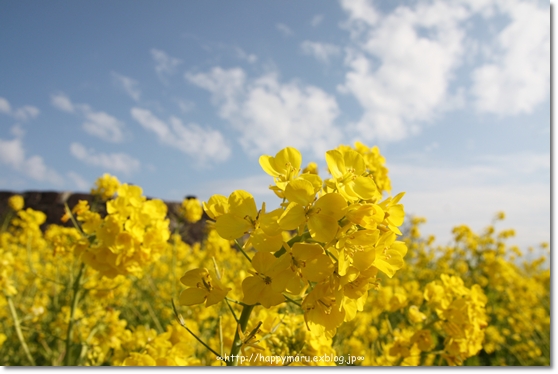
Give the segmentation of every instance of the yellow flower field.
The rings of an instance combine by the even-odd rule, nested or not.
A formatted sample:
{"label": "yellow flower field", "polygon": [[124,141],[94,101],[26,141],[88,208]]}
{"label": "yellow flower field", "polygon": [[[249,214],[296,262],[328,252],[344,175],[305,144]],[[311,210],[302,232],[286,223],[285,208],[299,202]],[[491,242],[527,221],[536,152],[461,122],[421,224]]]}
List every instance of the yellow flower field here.
{"label": "yellow flower field", "polygon": [[[122,183],[108,174],[98,179],[91,192],[96,196],[96,205],[83,201],[67,209],[62,221],[73,221],[73,228],[52,225],[43,233],[40,228],[46,214],[26,208],[20,195],[9,200],[11,209],[0,231],[0,355],[3,365],[217,366],[346,365],[366,366],[503,365],[550,365],[550,271],[547,257],[525,256],[521,249],[505,244],[515,232],[494,227],[506,217],[499,212],[490,226],[478,234],[466,226],[454,227],[452,244],[441,246],[419,232],[424,218],[405,216],[403,191],[392,192],[385,161],[376,146],[371,148],[357,142],[354,147],[343,145],[324,154],[329,171],[328,179],[318,175],[315,162],[303,163],[299,150],[289,147],[258,159],[263,171],[269,175],[276,201],[256,201],[249,191],[230,191],[230,196],[215,195],[205,202],[187,198],[182,202],[183,226],[207,217],[204,241],[190,245],[168,227],[167,207],[161,200],[145,198],[141,187]],[[545,243],[530,252],[548,253],[550,247]],[[107,215],[101,215],[95,207],[105,204]]]}

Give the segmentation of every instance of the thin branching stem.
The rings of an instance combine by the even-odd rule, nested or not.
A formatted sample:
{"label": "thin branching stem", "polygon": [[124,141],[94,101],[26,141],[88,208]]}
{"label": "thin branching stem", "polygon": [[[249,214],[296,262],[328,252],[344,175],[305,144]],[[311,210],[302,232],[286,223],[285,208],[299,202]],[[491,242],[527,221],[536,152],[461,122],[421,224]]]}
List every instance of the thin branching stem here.
{"label": "thin branching stem", "polygon": [[69,207],[67,203],[64,203],[65,208],[75,228],[76,228],[79,230],[83,237],[87,237],[87,235],[77,221],[73,213]]}
{"label": "thin branching stem", "polygon": [[301,304],[298,302],[294,300],[283,294],[284,297],[286,298],[287,302],[293,303],[294,304],[300,307],[301,307]]}
{"label": "thin branching stem", "polygon": [[22,333],[19,319],[13,303],[11,296],[6,296],[7,301],[9,306],[10,312],[14,321],[14,325],[18,338],[27,357],[31,365],[31,366],[35,366],[35,362],[32,356],[26,343]]}
{"label": "thin branching stem", "polygon": [[248,256],[242,247],[235,238],[235,247],[247,258],[250,263],[252,262],[251,258]]}
{"label": "thin branching stem", "polygon": [[238,318],[231,305],[230,304],[228,299],[226,297],[225,300],[231,313],[232,313],[233,317],[237,323],[239,322]]}
{"label": "thin branching stem", "polygon": [[215,354],[216,358],[222,360],[222,356],[213,349],[187,327],[183,318],[178,312],[175,305],[174,300],[175,299],[171,299],[171,301],[174,313],[180,325],[185,329],[197,340],[207,349],[214,354]]}
{"label": "thin branching stem", "polygon": [[244,303],[227,297],[225,297],[225,300],[229,301],[242,306],[246,306],[248,305]]}
{"label": "thin branching stem", "polygon": [[64,366],[71,366],[71,342],[74,324],[74,318],[76,309],[79,302],[79,298],[80,284],[82,276],[84,272],[85,265],[86,264],[82,263],[79,269],[79,271],[73,285],[73,291],[72,304],[70,312],[69,321],[66,340],[66,348],[64,360]]}

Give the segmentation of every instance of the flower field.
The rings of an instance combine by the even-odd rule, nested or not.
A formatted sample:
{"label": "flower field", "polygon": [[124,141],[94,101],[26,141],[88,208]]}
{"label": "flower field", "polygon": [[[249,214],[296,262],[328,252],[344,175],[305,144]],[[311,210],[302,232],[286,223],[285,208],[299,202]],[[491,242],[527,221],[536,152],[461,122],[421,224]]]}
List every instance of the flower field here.
{"label": "flower field", "polygon": [[[5,366],[81,366],[235,366],[327,365],[396,366],[479,365],[501,366],[550,365],[550,268],[546,256],[525,255],[521,249],[505,244],[515,231],[495,228],[505,218],[502,212],[479,234],[464,226],[454,227],[452,244],[441,246],[419,232],[424,219],[404,215],[404,192],[392,191],[385,161],[377,147],[370,148],[358,142],[352,147],[344,145],[325,153],[329,178],[318,175],[316,163],[303,163],[299,151],[288,146],[274,156],[264,155],[258,160],[278,200],[258,203],[248,191],[231,191],[230,196],[214,195],[206,202],[186,198],[181,205],[183,228],[207,216],[204,240],[190,245],[168,225],[167,207],[161,200],[145,198],[141,187],[126,184],[107,174],[98,179],[92,190],[96,202],[81,201],[67,209],[60,222],[73,222],[73,228],[54,224],[41,231],[46,214],[26,208],[21,196],[13,196],[0,233],[0,356]],[[549,254],[547,242],[527,251]],[[105,205],[107,214],[100,215],[97,207]]]}

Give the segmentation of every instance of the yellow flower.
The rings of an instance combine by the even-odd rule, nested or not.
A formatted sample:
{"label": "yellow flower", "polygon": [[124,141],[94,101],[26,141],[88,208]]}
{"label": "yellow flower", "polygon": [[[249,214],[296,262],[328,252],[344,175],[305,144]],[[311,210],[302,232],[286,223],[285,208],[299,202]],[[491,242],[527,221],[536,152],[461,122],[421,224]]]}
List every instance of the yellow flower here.
{"label": "yellow flower", "polygon": [[347,201],[354,202],[360,199],[364,200],[379,199],[381,196],[372,178],[364,175],[366,166],[363,157],[352,148],[341,150],[331,150],[326,153],[326,160],[329,170],[332,175],[333,179],[327,186],[340,193]]}
{"label": "yellow flower", "polygon": [[273,177],[277,187],[281,190],[285,189],[287,183],[295,178],[298,174],[300,170],[302,159],[300,152],[296,149],[291,147],[286,147],[278,152],[275,157],[264,155],[260,156],[259,161],[262,168],[265,172]]}
{"label": "yellow flower", "polygon": [[286,184],[283,196],[290,202],[295,202],[303,206],[309,206],[315,199],[316,194],[322,189],[322,180],[318,175],[312,174],[303,174],[295,179],[290,181]]}
{"label": "yellow flower", "polygon": [[192,223],[196,223],[202,218],[203,212],[202,206],[200,202],[197,198],[187,198],[182,201],[182,207],[183,213],[187,222]]}
{"label": "yellow flower", "polygon": [[385,213],[384,222],[387,227],[397,235],[401,235],[402,234],[398,227],[402,225],[405,217],[404,208],[402,204],[399,204],[399,202],[405,193],[401,192],[392,198],[390,197],[378,204],[382,208]]}
{"label": "yellow flower", "polygon": [[376,252],[373,264],[375,267],[390,277],[393,277],[396,271],[402,268],[404,264],[403,258],[407,252],[407,248],[404,242],[394,240],[396,236],[393,232],[386,232],[381,236],[376,245]]}
{"label": "yellow flower", "polygon": [[345,310],[339,307],[339,300],[332,291],[328,284],[322,283],[318,283],[314,288],[305,298],[302,303],[302,307],[307,327],[315,335],[322,335],[325,333],[329,336],[333,336],[336,330],[341,324],[345,317]]}
{"label": "yellow flower", "polygon": [[354,204],[349,206],[347,213],[347,217],[352,223],[357,224],[364,228],[373,230],[377,228],[378,224],[382,223],[385,217],[385,213],[379,205],[375,204]]}
{"label": "yellow flower", "polygon": [[237,239],[254,228],[258,212],[256,206],[255,201],[252,195],[245,191],[237,190],[230,194],[227,202],[228,204],[228,212],[216,217],[216,223],[215,227],[220,236],[229,240]]}
{"label": "yellow flower", "polygon": [[255,230],[252,231],[249,241],[257,251],[263,251],[274,252],[280,249],[283,243],[282,229],[277,222],[283,211],[283,210],[279,208],[266,214],[265,207],[265,203],[263,203],[262,208],[258,215],[257,220],[254,224]]}
{"label": "yellow flower", "polygon": [[320,282],[324,280],[332,274],[334,270],[334,265],[331,259],[325,253],[321,245],[317,243],[295,243],[292,248],[291,257],[292,255],[292,265],[300,270],[302,276],[306,279],[313,282]]}
{"label": "yellow flower", "polygon": [[290,258],[289,266],[279,276],[286,285],[286,291],[295,295],[299,295],[308,281],[315,282],[320,282],[325,280],[332,275],[335,267],[331,259],[325,254],[322,246],[317,243],[300,243],[296,242],[291,249],[286,242],[284,245],[287,253],[280,258],[282,263]]}
{"label": "yellow flower", "polygon": [[268,252],[257,252],[252,259],[252,265],[256,272],[243,280],[242,285],[244,296],[243,302],[250,305],[254,305],[259,303],[266,308],[277,305],[285,301],[284,297],[282,293],[285,289],[290,278],[288,273],[283,272],[289,265],[287,256],[283,256],[278,259],[272,254]]}
{"label": "yellow flower", "polygon": [[303,170],[302,172],[305,173],[314,174],[318,174],[318,165],[314,162],[310,162]]}
{"label": "yellow flower", "polygon": [[389,194],[391,190],[391,184],[390,180],[388,176],[388,169],[384,166],[385,162],[385,158],[381,155],[378,147],[376,146],[370,148],[363,144],[357,141],[355,143],[355,147],[356,151],[360,153],[363,157],[367,168],[370,172],[380,192],[387,191]]}
{"label": "yellow flower", "polygon": [[418,331],[412,336],[411,340],[411,344],[415,344],[416,343],[419,349],[424,352],[426,351],[430,351],[435,345],[433,338],[432,338],[430,330],[421,330],[419,331]]}
{"label": "yellow flower", "polygon": [[123,364],[123,366],[157,366],[157,362],[149,355],[144,353],[132,352],[131,351],[130,356],[131,357],[126,358]]}
{"label": "yellow flower", "polygon": [[283,230],[294,230],[307,222],[309,231],[313,239],[317,241],[326,243],[335,238],[339,228],[338,222],[345,214],[347,204],[344,198],[339,193],[328,193],[319,198],[307,211],[301,205],[294,202],[289,204],[277,222]]}
{"label": "yellow flower", "polygon": [[366,270],[373,265],[376,256],[376,252],[374,247],[378,241],[379,235],[379,230],[359,230],[361,231],[351,232],[341,237],[336,245],[339,252],[337,257],[338,261],[338,272],[341,276],[345,275],[349,266],[353,266],[360,271]]}
{"label": "yellow flower", "polygon": [[105,174],[101,177],[95,181],[95,188],[91,188],[91,194],[98,196],[104,201],[106,201],[110,199],[114,196],[118,189],[120,185],[120,183],[116,177],[109,174]]}
{"label": "yellow flower", "polygon": [[262,322],[260,321],[255,328],[250,331],[246,336],[241,329],[240,324],[237,325],[237,331],[241,341],[242,346],[241,347],[241,351],[243,355],[247,355],[245,350],[250,347],[259,350],[265,350],[264,348],[257,344],[259,341],[256,334],[258,333]]}
{"label": "yellow flower", "polygon": [[230,290],[231,289],[226,287],[217,279],[212,279],[207,268],[198,268],[186,272],[180,280],[185,286],[190,287],[182,291],[179,297],[180,304],[189,306],[206,302],[206,308],[222,301]]}
{"label": "yellow flower", "polygon": [[215,220],[222,215],[229,212],[229,207],[228,200],[224,195],[215,195],[211,196],[207,203],[205,202],[202,203],[204,210],[211,219]]}
{"label": "yellow flower", "polygon": [[413,305],[409,307],[408,314],[409,320],[413,323],[418,323],[422,322],[426,319],[426,315],[420,312],[418,307],[415,305]]}
{"label": "yellow flower", "polygon": [[20,195],[12,195],[8,200],[8,204],[10,207],[12,209],[17,212],[18,211],[20,211],[24,206],[24,200],[22,196]]}
{"label": "yellow flower", "polygon": [[[343,293],[346,298],[354,300],[357,300],[359,305],[355,305],[349,306],[354,309],[356,307],[360,310],[362,310],[362,304],[366,301],[367,293],[377,274],[377,269],[372,267],[363,271],[359,271],[354,267],[350,267],[345,276],[341,277],[341,283],[343,285]],[[347,302],[350,300],[344,299],[344,306],[347,310]]]}

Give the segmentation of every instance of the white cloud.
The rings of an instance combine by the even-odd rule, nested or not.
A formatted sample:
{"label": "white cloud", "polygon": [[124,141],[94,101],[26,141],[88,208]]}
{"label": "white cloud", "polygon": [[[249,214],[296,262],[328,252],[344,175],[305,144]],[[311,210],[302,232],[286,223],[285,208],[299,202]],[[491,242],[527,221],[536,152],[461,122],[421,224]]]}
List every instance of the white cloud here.
{"label": "white cloud", "polygon": [[65,94],[61,93],[59,93],[51,95],[51,104],[56,108],[62,111],[73,113],[74,111],[74,106],[71,101]]}
{"label": "white cloud", "polygon": [[234,51],[235,51],[236,55],[239,59],[244,60],[252,64],[256,62],[257,62],[258,59],[256,55],[254,54],[250,54],[246,52],[242,49],[238,47],[233,47]]}
{"label": "white cloud", "polygon": [[175,103],[177,104],[179,108],[182,113],[188,113],[192,111],[196,106],[197,105],[193,102],[185,99],[179,98],[174,98]]}
{"label": "white cloud", "polygon": [[216,66],[209,73],[185,74],[187,80],[212,93],[212,101],[218,108],[220,116],[230,122],[234,129],[240,133],[240,143],[248,154],[274,153],[286,146],[292,146],[304,150],[310,150],[320,157],[330,147],[336,146],[341,138],[341,132],[333,124],[340,111],[335,98],[316,87],[295,82],[280,83],[276,73],[268,73],[256,79],[248,80],[243,70],[239,68],[225,70]]}
{"label": "white cloud", "polygon": [[59,93],[51,96],[51,104],[58,109],[66,112],[75,113],[81,116],[84,120],[82,127],[89,134],[100,138],[106,141],[116,143],[123,141],[124,137],[123,131],[126,124],[105,112],[92,110],[90,106],[86,104],[74,104],[64,93]]}
{"label": "white cloud", "polygon": [[294,35],[294,32],[286,25],[282,23],[277,23],[276,25],[276,29],[280,31],[284,36],[290,36]]}
{"label": "white cloud", "polygon": [[23,121],[25,121],[29,119],[35,118],[39,115],[40,111],[38,108],[31,106],[27,105],[20,108],[13,112],[13,116],[17,119]]}
{"label": "white cloud", "polygon": [[165,52],[161,50],[155,49],[151,49],[151,53],[152,57],[156,64],[155,69],[156,73],[162,81],[166,83],[166,76],[169,76],[175,73],[176,69],[182,62],[180,59],[170,56]]}
{"label": "white cloud", "polygon": [[73,181],[75,186],[81,191],[88,191],[92,185],[84,179],[81,175],[75,172],[71,171],[67,173],[68,178],[72,180]]}
{"label": "white cloud", "polygon": [[54,170],[46,166],[42,157],[35,155],[27,157],[22,141],[22,137],[17,137],[12,140],[6,140],[0,139],[0,162],[11,167],[13,169],[35,180],[43,182],[49,182],[55,185],[61,185],[63,181],[62,177]]}
{"label": "white cloud", "polygon": [[310,55],[314,57],[318,60],[323,63],[328,63],[330,57],[339,55],[341,51],[338,46],[326,43],[312,42],[307,40],[301,43],[301,48],[304,54]]}
{"label": "white cloud", "polygon": [[[456,2],[419,1],[399,6],[388,14],[382,14],[370,0],[342,0],[341,4],[349,18],[342,26],[350,33],[352,44],[346,51],[345,62],[348,68],[344,83],[338,87],[340,92],[353,95],[363,109],[363,115],[349,127],[354,135],[366,141],[397,141],[419,131],[422,126],[447,111],[459,109],[471,104],[479,111],[508,115],[532,112],[536,106],[548,99],[550,90],[550,17],[548,4],[517,0],[464,0]],[[475,27],[483,22],[496,32],[478,35]],[[458,67],[470,69],[457,82]],[[496,29],[498,23],[485,23],[493,18],[504,24],[501,30]],[[474,103],[466,103],[466,92],[473,99]]]}
{"label": "white cloud", "polygon": [[318,14],[313,17],[311,21],[311,25],[314,27],[316,27],[318,26],[323,22],[324,16],[323,14]]}
{"label": "white cloud", "polygon": [[104,112],[95,112],[88,109],[83,112],[86,120],[83,124],[84,130],[88,133],[109,142],[121,142],[123,139],[123,134],[122,130],[125,124],[114,117]]}
{"label": "white cloud", "polygon": [[418,130],[418,123],[432,120],[444,105],[450,96],[448,88],[455,69],[460,65],[464,53],[463,42],[465,34],[458,24],[468,15],[466,8],[443,2],[419,3],[413,9],[402,5],[388,15],[382,15],[367,1],[343,1],[342,5],[349,15],[349,20],[345,26],[350,32],[354,45],[347,54],[346,63],[349,68],[344,84],[340,88],[341,92],[353,95],[365,111],[359,121],[352,126],[352,130],[365,141],[376,140],[399,140]]}
{"label": "white cloud", "polygon": [[155,133],[162,143],[173,147],[194,158],[198,161],[203,164],[209,161],[220,162],[224,161],[229,158],[231,151],[223,136],[219,131],[211,129],[203,128],[196,124],[192,123],[184,125],[181,120],[175,117],[171,117],[168,124],[155,116],[148,110],[136,107],[131,109],[131,115],[139,124],[147,130]]}
{"label": "white cloud", "polygon": [[478,110],[503,115],[510,115],[532,112],[535,107],[546,100],[550,93],[550,9],[547,3],[541,7],[529,2],[508,1],[501,3],[502,12],[510,16],[511,21],[498,35],[495,42],[489,48],[494,51],[490,62],[475,69],[472,76],[473,84],[471,91],[475,99],[475,105]]}
{"label": "white cloud", "polygon": [[99,153],[92,149],[88,149],[80,143],[75,142],[70,145],[70,151],[73,156],[79,160],[89,165],[100,167],[109,171],[120,172],[126,175],[132,174],[140,169],[140,161],[124,153]]}
{"label": "white cloud", "polygon": [[0,139],[0,161],[4,164],[8,165],[16,169],[24,163],[25,159],[25,152],[20,138],[16,138],[12,140],[6,140]]}
{"label": "white cloud", "polygon": [[9,103],[5,98],[1,97],[0,98],[0,112],[7,114],[10,114],[11,112],[11,106]]}
{"label": "white cloud", "polygon": [[119,74],[114,72],[112,72],[113,79],[116,84],[120,87],[134,100],[139,101],[141,94],[141,90],[139,89],[139,85],[137,81],[133,79]]}
{"label": "white cloud", "polygon": [[212,101],[214,105],[219,105],[220,115],[224,118],[228,118],[240,109],[238,108],[237,97],[243,93],[246,80],[246,75],[243,69],[237,68],[227,70],[217,67],[207,74],[202,73],[198,74],[185,73],[185,78],[189,81],[213,93]]}
{"label": "white cloud", "polygon": [[25,131],[21,126],[20,124],[16,124],[10,129],[10,133],[16,137],[17,138],[23,138],[26,132]]}
{"label": "white cloud", "polygon": [[0,112],[10,116],[20,121],[25,121],[36,118],[39,114],[40,110],[34,106],[28,105],[18,108],[14,110],[11,106],[7,99],[0,97]]}
{"label": "white cloud", "polygon": [[355,27],[363,28],[368,26],[373,25],[377,22],[380,17],[380,15],[376,9],[372,6],[370,1],[366,0],[341,0],[340,2],[342,7],[345,11],[349,13],[349,22],[351,23],[348,30],[358,32],[362,30],[354,30]]}

